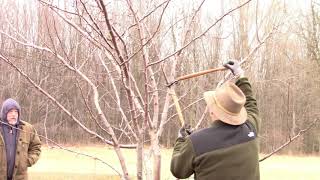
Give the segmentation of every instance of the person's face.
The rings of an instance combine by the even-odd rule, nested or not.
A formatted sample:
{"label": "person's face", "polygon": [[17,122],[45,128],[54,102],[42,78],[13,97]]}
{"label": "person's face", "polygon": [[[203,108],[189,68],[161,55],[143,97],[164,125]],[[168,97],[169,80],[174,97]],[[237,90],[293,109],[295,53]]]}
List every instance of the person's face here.
{"label": "person's face", "polygon": [[14,125],[17,123],[18,117],[19,114],[17,109],[11,109],[7,114],[7,120],[9,124]]}

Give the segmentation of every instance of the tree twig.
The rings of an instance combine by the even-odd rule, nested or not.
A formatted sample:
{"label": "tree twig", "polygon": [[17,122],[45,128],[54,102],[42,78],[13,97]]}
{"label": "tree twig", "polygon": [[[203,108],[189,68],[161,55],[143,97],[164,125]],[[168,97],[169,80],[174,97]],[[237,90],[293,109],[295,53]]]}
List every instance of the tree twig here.
{"label": "tree twig", "polygon": [[319,118],[316,118],[308,127],[304,129],[299,131],[298,134],[291,138],[285,143],[272,152],[268,154],[259,160],[259,162],[261,162],[275,154],[294,141],[299,137],[304,134],[313,127],[314,127],[314,125],[318,122]]}
{"label": "tree twig", "polygon": [[[120,176],[121,176],[120,172],[118,171],[113,167],[109,164],[103,160],[97,157],[84,153],[75,151],[64,147],[53,140],[46,137],[46,135],[44,136],[37,133],[29,132],[26,131],[22,129],[16,127],[5,122],[1,121],[0,122],[0,123],[23,132],[31,134],[35,134],[42,138],[44,138],[46,141],[47,142],[49,141],[50,142],[60,149],[73,153],[84,156],[91,158],[97,161],[99,161],[104,164],[111,168],[114,171]],[[53,146],[49,147],[52,148],[56,148]]]}
{"label": "tree twig", "polygon": [[148,66],[152,66],[156,64],[158,64],[173,56],[177,54],[181,54],[179,53],[186,48],[191,44],[202,37],[203,36],[213,27],[225,17],[233,12],[238,9],[248,4],[251,0],[249,0],[244,3],[230,10],[226,13],[223,15],[218,19],[203,32],[198,36],[196,37],[186,44],[181,48],[177,50],[171,54],[162,59],[159,60],[148,64]]}
{"label": "tree twig", "polygon": [[[113,146],[116,144],[113,142],[108,140],[95,132],[91,130],[81,123],[79,119],[77,118],[60,103],[52,96],[46,91],[37,84],[25,73],[18,67],[14,64],[8,59],[1,54],[1,51],[0,54],[0,59],[2,60],[13,68],[29,82],[38,90],[48,98],[61,109],[69,116],[70,116],[72,120],[76,122],[80,127],[90,134],[94,135],[96,137],[106,143]],[[119,147],[126,148],[134,148],[137,146],[135,145],[123,145],[119,144]]]}

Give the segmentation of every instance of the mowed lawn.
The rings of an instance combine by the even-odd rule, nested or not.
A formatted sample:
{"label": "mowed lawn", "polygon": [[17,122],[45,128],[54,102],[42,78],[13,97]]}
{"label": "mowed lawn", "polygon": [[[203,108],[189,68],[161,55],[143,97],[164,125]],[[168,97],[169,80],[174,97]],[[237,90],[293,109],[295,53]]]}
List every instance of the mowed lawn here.
{"label": "mowed lawn", "polygon": [[[105,164],[88,157],[77,155],[61,149],[52,149],[43,147],[41,157],[37,164],[30,168],[29,169],[29,178],[32,180],[96,180],[120,179],[117,175],[117,173]],[[320,180],[320,156],[277,156],[275,155],[260,163],[261,176],[261,180]],[[68,147],[70,149],[88,154],[102,159],[118,171],[122,172],[117,157],[113,150],[107,147],[97,146],[85,147]],[[174,176],[171,176],[169,168],[172,149],[162,149],[162,179],[167,180],[175,180]],[[136,156],[135,150],[123,150],[124,155],[126,160],[130,176],[134,177],[136,170]],[[147,159],[143,161],[149,165],[146,167],[151,167],[152,161]]]}

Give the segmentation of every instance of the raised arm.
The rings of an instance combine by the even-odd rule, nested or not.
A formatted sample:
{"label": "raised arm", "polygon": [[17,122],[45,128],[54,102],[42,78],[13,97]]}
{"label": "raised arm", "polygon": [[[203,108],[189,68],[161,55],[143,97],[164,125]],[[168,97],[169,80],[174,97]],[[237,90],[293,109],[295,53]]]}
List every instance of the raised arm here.
{"label": "raised arm", "polygon": [[246,100],[245,107],[248,115],[248,119],[254,126],[257,132],[258,134],[260,130],[261,119],[260,121],[259,111],[257,105],[256,99],[253,97],[252,88],[250,83],[247,77],[244,77],[244,72],[240,66],[240,65],[239,61],[235,60],[231,60],[227,62],[223,65],[223,66],[231,70],[232,74],[240,78],[236,81],[236,84],[242,91],[245,95],[246,96]]}
{"label": "raised arm", "polygon": [[244,106],[245,106],[248,116],[248,120],[252,123],[259,134],[260,128],[261,120],[259,115],[259,111],[257,106],[257,102],[253,95],[252,88],[250,83],[247,77],[240,77],[236,82],[236,84],[242,91],[245,95],[246,97],[246,102]]}

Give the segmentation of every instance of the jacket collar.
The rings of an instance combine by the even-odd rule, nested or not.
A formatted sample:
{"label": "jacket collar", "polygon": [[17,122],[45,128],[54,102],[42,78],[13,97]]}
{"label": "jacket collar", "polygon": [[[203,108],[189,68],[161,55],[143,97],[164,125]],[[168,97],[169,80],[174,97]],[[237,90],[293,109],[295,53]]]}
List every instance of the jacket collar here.
{"label": "jacket collar", "polygon": [[214,120],[216,121],[211,122],[211,127],[218,127],[226,123],[223,123],[223,122],[219,120]]}
{"label": "jacket collar", "polygon": [[211,127],[215,127],[226,126],[236,126],[238,125],[233,125],[225,123],[220,120],[216,120],[211,123]]}
{"label": "jacket collar", "polygon": [[25,122],[21,120],[17,123],[19,123],[19,125],[23,125],[24,127],[25,123]]}

